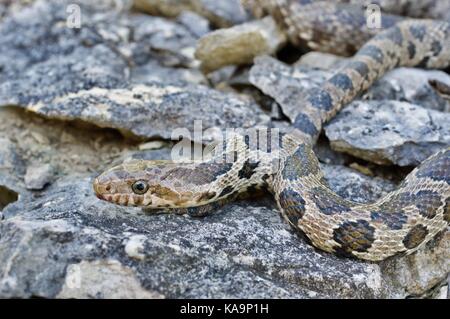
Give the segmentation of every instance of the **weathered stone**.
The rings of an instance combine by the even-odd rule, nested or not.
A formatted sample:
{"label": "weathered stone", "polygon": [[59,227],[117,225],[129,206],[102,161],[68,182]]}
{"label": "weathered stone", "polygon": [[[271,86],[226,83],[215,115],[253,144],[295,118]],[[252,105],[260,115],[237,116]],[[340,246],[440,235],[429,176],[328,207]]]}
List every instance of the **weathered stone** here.
{"label": "weathered stone", "polygon": [[389,72],[373,85],[362,97],[373,100],[395,100],[408,102],[414,104],[420,105],[427,108],[445,112],[450,111],[450,103],[437,92],[429,83],[430,80],[437,80],[450,86],[450,76],[445,72],[437,70],[424,70],[416,68],[398,68]]}
{"label": "weathered stone", "polygon": [[341,62],[346,60],[346,58],[332,54],[315,51],[311,51],[301,56],[299,60],[295,62],[294,66],[303,66],[313,68],[317,68],[327,70],[331,70],[336,67],[337,64]]}
{"label": "weathered stone", "polygon": [[139,10],[155,15],[161,15],[170,17],[174,17],[187,10],[195,12],[207,18],[213,24],[218,27],[228,27],[232,25],[241,23],[247,20],[248,16],[242,7],[239,0],[229,0],[225,1],[207,0],[159,0],[155,1],[151,0],[134,0],[134,6]]}
{"label": "weathered stone", "polygon": [[220,29],[206,35],[199,40],[195,54],[196,58],[202,62],[202,69],[206,72],[210,72],[227,65],[251,63],[256,56],[274,53],[286,40],[285,36],[280,32],[276,23],[271,17],[267,17],[262,20],[256,20],[226,29]]}
{"label": "weathered stone", "polygon": [[269,56],[262,56],[256,58],[253,66],[250,70],[249,81],[267,95],[275,99],[281,107],[284,113],[292,122],[301,107],[301,102],[308,90],[319,87],[320,85],[330,73],[323,70],[316,70],[301,66],[295,68],[287,65]]}
{"label": "weathered stone", "polygon": [[374,201],[380,197],[395,189],[396,185],[392,182],[383,179],[378,177],[376,178],[369,177],[360,173],[353,169],[340,165],[327,165],[323,164],[321,167],[331,188],[337,193],[345,198],[349,198],[356,202],[360,202],[361,203]]}
{"label": "weathered stone", "polygon": [[441,149],[450,145],[450,114],[426,109],[422,107],[404,102],[392,101],[357,101],[350,104],[335,117],[325,128],[325,132],[330,141],[332,148],[364,159],[379,164],[396,164],[402,166],[417,165],[434,153]]}
{"label": "weathered stone", "polygon": [[27,189],[32,190],[40,190],[50,183],[54,177],[54,170],[52,166],[48,164],[44,164],[42,165],[32,165],[28,166],[24,177],[25,185]]}
{"label": "weathered stone", "polygon": [[186,83],[197,84],[208,84],[202,72],[197,69],[185,68],[176,68],[163,66],[159,61],[151,60],[147,63],[134,67],[131,71],[130,82],[136,84],[143,84],[157,82],[168,84],[182,84]]}
{"label": "weathered stone", "polygon": [[[194,121],[198,120],[201,125],[198,129],[210,129],[223,130],[227,128],[248,128],[269,122],[269,117],[260,110],[257,105],[239,98],[233,94],[222,93],[204,86],[166,85],[156,82],[148,85],[133,85],[125,89],[112,89],[94,88],[60,96],[46,103],[40,102],[28,105],[27,109],[50,118],[66,120],[80,120],[104,127],[117,129],[126,135],[132,135],[143,138],[158,137],[170,140],[175,129],[181,129],[191,135],[185,137],[190,138],[196,124]],[[211,132],[205,132],[204,141],[209,141],[213,139]],[[192,140],[199,140],[192,135]],[[178,138],[177,133],[174,138]]]}
{"label": "weathered stone", "polygon": [[179,14],[177,18],[177,22],[185,26],[192,33],[199,38],[207,33],[211,31],[208,20],[199,15],[194,12],[190,11],[184,11]]}

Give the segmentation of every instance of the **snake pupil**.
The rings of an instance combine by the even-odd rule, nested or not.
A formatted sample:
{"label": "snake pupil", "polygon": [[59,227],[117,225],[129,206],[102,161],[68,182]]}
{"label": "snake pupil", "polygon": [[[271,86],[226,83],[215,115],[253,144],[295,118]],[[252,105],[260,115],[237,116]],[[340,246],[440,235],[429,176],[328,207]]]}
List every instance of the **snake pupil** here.
{"label": "snake pupil", "polygon": [[143,194],[147,191],[149,187],[147,183],[144,181],[141,180],[136,182],[132,185],[133,192],[137,194]]}

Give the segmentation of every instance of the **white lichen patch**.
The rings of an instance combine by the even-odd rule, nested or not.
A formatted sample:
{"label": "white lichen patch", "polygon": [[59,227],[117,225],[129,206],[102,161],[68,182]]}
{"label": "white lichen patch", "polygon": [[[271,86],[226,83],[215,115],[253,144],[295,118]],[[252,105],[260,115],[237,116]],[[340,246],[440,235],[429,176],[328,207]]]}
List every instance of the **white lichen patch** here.
{"label": "white lichen patch", "polygon": [[146,240],[146,236],[144,235],[133,235],[126,240],[124,249],[125,249],[126,254],[130,257],[135,259],[142,260],[145,258],[145,254],[143,253],[144,249],[144,245]]}

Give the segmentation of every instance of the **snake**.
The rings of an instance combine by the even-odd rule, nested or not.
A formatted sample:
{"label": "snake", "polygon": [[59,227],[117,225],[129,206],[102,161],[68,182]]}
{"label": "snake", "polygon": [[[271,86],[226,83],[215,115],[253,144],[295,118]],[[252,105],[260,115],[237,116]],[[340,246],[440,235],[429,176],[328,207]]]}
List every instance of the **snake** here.
{"label": "snake", "polygon": [[[431,156],[410,172],[395,190],[373,202],[359,203],[342,198],[330,188],[320,168],[318,160],[312,149],[324,124],[335,116],[339,110],[389,70],[402,66],[429,68],[446,68],[450,63],[450,26],[449,22],[433,19],[406,19],[378,32],[361,46],[355,53],[336,69],[320,88],[311,88],[298,102],[298,112],[291,124],[290,131],[283,133],[267,128],[236,132],[211,145],[203,159],[184,162],[172,160],[132,160],[106,170],[93,180],[93,189],[98,198],[118,205],[142,207],[199,216],[203,216],[239,195],[262,187],[272,193],[282,218],[312,245],[320,250],[340,256],[355,258],[371,262],[378,262],[394,256],[411,254],[438,235],[446,230],[450,220],[450,147],[444,148]],[[295,15],[286,26],[291,29],[300,14],[290,0],[260,0],[258,4],[264,3],[270,14],[285,20]]]}

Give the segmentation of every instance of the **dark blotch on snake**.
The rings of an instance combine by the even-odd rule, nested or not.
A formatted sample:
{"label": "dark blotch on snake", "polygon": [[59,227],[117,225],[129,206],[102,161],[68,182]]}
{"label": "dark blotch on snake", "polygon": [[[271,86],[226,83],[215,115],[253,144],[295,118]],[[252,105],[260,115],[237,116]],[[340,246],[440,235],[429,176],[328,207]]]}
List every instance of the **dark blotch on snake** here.
{"label": "dark blotch on snake", "polygon": [[446,200],[443,213],[444,217],[444,220],[449,223],[450,223],[450,198],[449,196]]}
{"label": "dark blotch on snake", "polygon": [[255,173],[255,169],[258,167],[259,163],[260,162],[252,162],[251,160],[247,159],[244,163],[242,168],[240,169],[238,173],[238,177],[241,178],[250,179],[253,175]]}
{"label": "dark blotch on snake", "polygon": [[330,79],[328,81],[340,89],[345,90],[343,91],[351,90],[353,89],[353,85],[352,81],[349,77],[349,76],[343,73],[339,73],[335,75]]}
{"label": "dark blotch on snake", "polygon": [[428,231],[426,227],[420,224],[415,226],[408,232],[408,233],[403,240],[403,244],[407,249],[411,249],[416,247],[420,245],[425,239],[428,233]]}
{"label": "dark blotch on snake", "polygon": [[300,177],[305,176],[312,174],[317,174],[319,168],[317,160],[311,153],[312,151],[310,147],[302,143],[297,149],[293,155],[289,156],[286,160],[285,165],[282,171],[282,176],[286,179],[291,181],[296,180]]}
{"label": "dark blotch on snake", "polygon": [[387,39],[391,41],[397,45],[401,46],[403,43],[403,39],[404,39],[401,31],[399,27],[395,27],[390,30],[390,31],[386,33],[382,33],[376,36],[376,39],[380,39],[379,40],[383,39]]}
{"label": "dark blotch on snake", "polygon": [[299,113],[296,117],[293,124],[295,128],[311,136],[316,136],[319,132],[312,121],[310,119],[308,115],[303,113]]}
{"label": "dark blotch on snake", "polygon": [[369,69],[366,63],[361,61],[352,61],[346,66],[350,69],[354,70],[360,74],[363,78],[367,79],[369,73]]}
{"label": "dark blotch on snake", "polygon": [[349,203],[347,203],[341,198],[328,190],[327,188],[316,187],[310,190],[312,200],[315,204],[321,213],[327,215],[331,215],[338,214],[350,211]]}
{"label": "dark blotch on snake", "polygon": [[306,203],[299,193],[290,188],[285,188],[279,195],[279,201],[280,205],[283,209],[284,214],[293,225],[297,226],[300,219],[304,216],[305,210],[305,205]]}
{"label": "dark blotch on snake", "polygon": [[352,256],[352,252],[366,252],[372,245],[374,241],[374,237],[375,229],[365,220],[358,220],[354,222],[345,221],[339,228],[334,230],[333,234],[333,238],[340,246],[336,247],[335,250],[337,254],[347,256]]}
{"label": "dark blotch on snake", "polygon": [[408,44],[407,48],[409,56],[409,59],[413,59],[414,58],[416,53],[416,49],[415,44],[409,41]]}
{"label": "dark blotch on snake", "polygon": [[366,56],[370,57],[374,60],[380,64],[382,64],[384,60],[384,54],[382,50],[376,46],[374,45],[369,45],[371,44],[363,46],[357,55],[362,56]]}
{"label": "dark blotch on snake", "polygon": [[423,39],[426,33],[427,32],[425,27],[421,25],[411,25],[409,28],[409,30],[413,36],[417,39],[421,41],[423,41]]}
{"label": "dark blotch on snake", "polygon": [[332,99],[329,93],[326,91],[322,89],[318,88],[314,88],[310,90],[310,95],[308,99],[308,100],[314,108],[327,111],[331,110],[333,108],[333,104]]}
{"label": "dark blotch on snake", "polygon": [[371,211],[371,218],[373,222],[378,223],[378,222],[382,223],[391,229],[396,230],[400,230],[407,221],[407,215],[400,210],[394,210],[393,207],[388,207],[384,206],[381,211]]}
{"label": "dark blotch on snake", "polygon": [[219,195],[219,198],[222,197],[226,196],[233,192],[234,190],[235,189],[231,186],[226,186]]}

